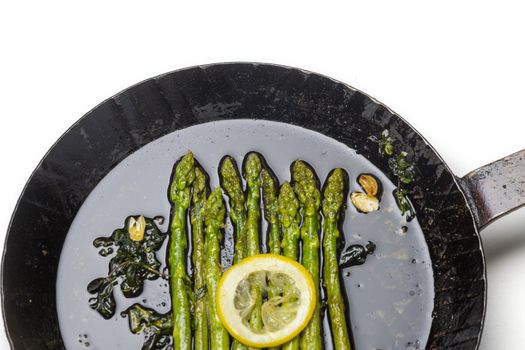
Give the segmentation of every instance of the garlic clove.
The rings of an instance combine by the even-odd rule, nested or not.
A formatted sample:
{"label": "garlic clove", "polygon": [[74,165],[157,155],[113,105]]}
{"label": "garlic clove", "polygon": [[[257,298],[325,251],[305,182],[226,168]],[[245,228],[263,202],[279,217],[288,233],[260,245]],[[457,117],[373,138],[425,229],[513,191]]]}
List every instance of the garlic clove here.
{"label": "garlic clove", "polygon": [[368,194],[360,192],[353,192],[350,197],[351,197],[351,201],[358,211],[365,213],[368,213],[373,211],[377,211],[379,208],[379,201],[376,197],[368,195]]}
{"label": "garlic clove", "polygon": [[136,242],[141,242],[144,238],[146,223],[145,219],[143,215],[141,215],[137,217],[131,217],[129,221],[128,227],[128,231],[130,239]]}
{"label": "garlic clove", "polygon": [[379,186],[378,182],[374,176],[369,174],[363,174],[359,176],[357,180],[360,185],[363,189],[367,195],[375,197],[378,194],[379,190]]}

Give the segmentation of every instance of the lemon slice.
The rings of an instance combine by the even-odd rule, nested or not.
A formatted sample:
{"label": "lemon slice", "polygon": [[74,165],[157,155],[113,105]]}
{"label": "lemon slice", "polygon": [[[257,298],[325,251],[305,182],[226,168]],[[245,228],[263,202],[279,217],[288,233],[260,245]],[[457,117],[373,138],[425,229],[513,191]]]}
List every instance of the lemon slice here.
{"label": "lemon slice", "polygon": [[[315,307],[316,293],[311,275],[302,265],[289,258],[272,254],[260,254],[245,259],[238,264],[234,265],[225,272],[217,286],[216,299],[218,315],[223,325],[233,337],[247,346],[260,348],[277,346],[291,340],[305,328],[312,316]],[[261,330],[256,330],[250,326],[249,320],[256,301],[250,290],[254,284],[262,290],[263,300],[261,311],[263,326]]]}

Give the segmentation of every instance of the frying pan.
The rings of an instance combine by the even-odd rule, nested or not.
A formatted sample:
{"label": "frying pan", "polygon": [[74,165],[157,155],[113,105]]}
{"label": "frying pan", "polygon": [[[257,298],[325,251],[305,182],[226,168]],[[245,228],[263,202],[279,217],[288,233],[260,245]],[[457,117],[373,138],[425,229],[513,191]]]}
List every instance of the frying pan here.
{"label": "frying pan", "polygon": [[[484,319],[486,298],[486,272],[479,231],[499,217],[521,206],[525,198],[525,151],[519,152],[478,169],[461,178],[456,177],[425,139],[405,121],[381,103],[345,84],[323,76],[298,69],[267,64],[247,63],[228,63],[194,67],[173,72],[144,81],[105,101],[87,114],[68,130],[45,156],[30,178],[15,209],[7,234],[2,266],[2,307],[9,341],[14,349],[64,349],[67,345],[59,323],[57,296],[57,280],[62,248],[75,217],[94,188],[128,156],[151,142],[176,132],[214,123],[242,124],[249,120],[264,124],[296,127],[332,139],[366,160],[394,184],[396,180],[389,168],[387,159],[378,153],[377,145],[369,138],[387,129],[397,148],[406,151],[416,168],[416,179],[409,194],[423,238],[430,259],[428,263],[433,289],[427,293],[431,308],[428,336],[414,343],[392,343],[383,348],[478,349]],[[383,321],[396,334],[396,323]],[[352,320],[352,331],[359,329],[359,322]],[[425,322],[416,318],[412,324]]]}

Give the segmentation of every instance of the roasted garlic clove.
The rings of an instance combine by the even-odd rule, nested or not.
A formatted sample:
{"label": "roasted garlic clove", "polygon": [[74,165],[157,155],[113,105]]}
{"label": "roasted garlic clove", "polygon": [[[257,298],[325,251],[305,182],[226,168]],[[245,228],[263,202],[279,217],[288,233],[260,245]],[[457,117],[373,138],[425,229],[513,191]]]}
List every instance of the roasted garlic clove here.
{"label": "roasted garlic clove", "polygon": [[350,197],[351,197],[351,201],[353,205],[357,208],[357,210],[364,213],[368,213],[373,211],[377,211],[379,208],[379,201],[376,197],[368,195],[368,194],[360,192],[353,192]]}
{"label": "roasted garlic clove", "polygon": [[137,217],[131,217],[128,224],[128,231],[130,239],[136,242],[141,242],[144,238],[146,223],[144,216],[141,215]]}
{"label": "roasted garlic clove", "polygon": [[367,174],[363,174],[359,176],[357,180],[360,185],[363,189],[367,195],[375,197],[378,194],[379,190],[379,186],[378,182],[374,176],[372,175]]}

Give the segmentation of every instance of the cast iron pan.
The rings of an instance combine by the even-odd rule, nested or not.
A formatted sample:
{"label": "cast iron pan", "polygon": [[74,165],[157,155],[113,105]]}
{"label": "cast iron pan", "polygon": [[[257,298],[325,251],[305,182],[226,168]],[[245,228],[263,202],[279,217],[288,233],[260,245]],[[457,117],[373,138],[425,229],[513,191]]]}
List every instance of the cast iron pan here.
{"label": "cast iron pan", "polygon": [[[373,172],[383,183],[382,214],[359,214],[349,205],[344,225],[346,246],[374,241],[378,248],[364,265],[342,269],[355,349],[477,349],[484,320],[486,293],[485,265],[478,231],[500,216],[522,205],[524,198],[525,151],[520,152],[481,168],[462,178],[457,178],[422,136],[391,110],[364,94],[344,84],[323,76],[297,69],[265,64],[235,63],[202,66],[177,71],[144,81],[103,102],[69,129],[42,160],[26,185],[13,215],[7,236],[2,268],[2,303],[9,341],[14,349],[112,349],[119,346],[140,348],[142,337],[129,335],[125,321],[118,316],[112,321],[105,321],[87,306],[86,280],[106,272],[107,261],[97,255],[91,243],[93,237],[110,234],[129,214],[167,215],[169,208],[165,195],[171,164],[190,148],[216,182],[216,167],[221,155],[230,153],[240,161],[247,151],[254,150],[262,153],[282,181],[287,179],[289,162],[295,158],[303,158],[314,165],[322,182],[331,167],[342,166],[350,173],[350,191],[360,190],[354,179],[360,172]],[[413,221],[404,222],[391,195],[398,181],[371,136],[378,136],[387,129],[397,150],[406,151],[416,168],[416,180],[406,189],[417,216]],[[121,298],[118,302],[119,311],[132,302]],[[330,331],[325,324],[324,335],[329,349]],[[156,283],[149,291],[167,287]]]}

